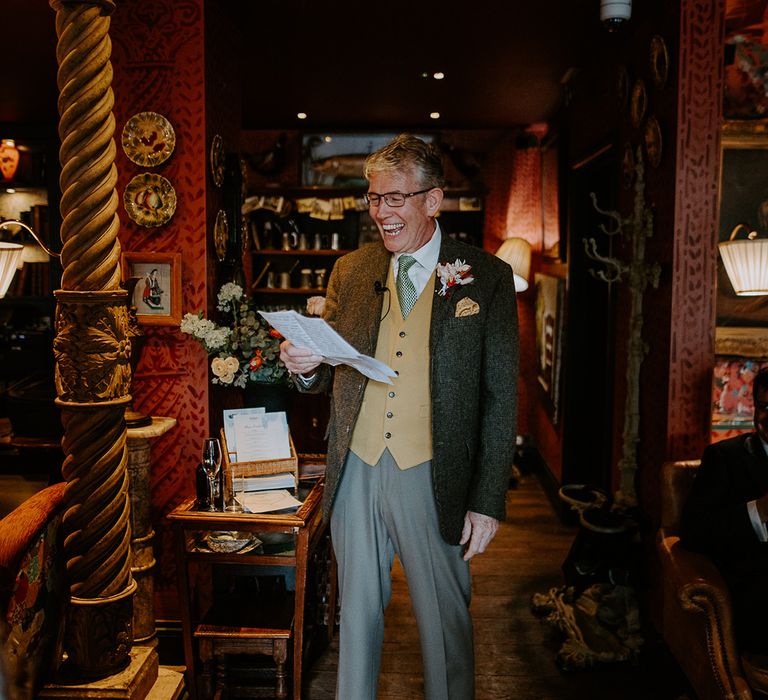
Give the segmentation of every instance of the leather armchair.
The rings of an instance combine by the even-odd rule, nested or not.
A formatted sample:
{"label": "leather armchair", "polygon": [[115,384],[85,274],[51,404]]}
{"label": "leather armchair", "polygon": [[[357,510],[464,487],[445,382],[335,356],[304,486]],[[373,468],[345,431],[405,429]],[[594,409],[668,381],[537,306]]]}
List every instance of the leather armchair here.
{"label": "leather armchair", "polygon": [[664,463],[661,475],[661,525],[657,537],[657,548],[661,565],[662,611],[661,622],[663,638],[701,700],[747,700],[753,698],[752,689],[764,690],[764,681],[760,676],[759,662],[752,658],[741,658],[734,633],[730,594],[722,577],[712,562],[703,555],[682,548],[678,534],[680,518],[700,461],[693,460]]}

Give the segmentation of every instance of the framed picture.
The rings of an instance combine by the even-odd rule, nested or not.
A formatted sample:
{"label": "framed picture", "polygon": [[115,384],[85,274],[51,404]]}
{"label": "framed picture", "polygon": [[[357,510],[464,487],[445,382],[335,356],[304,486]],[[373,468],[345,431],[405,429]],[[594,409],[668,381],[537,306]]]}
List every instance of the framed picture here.
{"label": "framed picture", "polygon": [[[394,133],[362,133],[358,134],[305,134],[302,138],[302,186],[364,188],[367,184],[363,174],[364,163],[367,156],[392,141],[398,135]],[[418,134],[418,138],[431,143],[435,138],[431,135]]]}
{"label": "framed picture", "polygon": [[[737,225],[744,224],[750,230],[755,230],[760,238],[768,237],[768,196],[764,184],[768,178],[768,120],[728,121],[723,126],[720,208],[718,241],[728,241]],[[725,271],[721,256],[717,257],[717,326],[768,326],[768,296],[737,296]],[[737,237],[744,238],[743,228]]]}
{"label": "framed picture", "polygon": [[138,278],[130,304],[135,307],[138,321],[145,325],[178,325],[181,320],[181,253],[164,253],[124,252],[121,259],[122,272],[124,281],[134,277]]}
{"label": "framed picture", "polygon": [[549,409],[553,424],[557,425],[559,418],[559,404],[560,372],[562,357],[563,316],[565,283],[563,279],[546,274],[536,273],[534,277],[536,294],[536,336],[537,358],[537,379],[547,399],[545,403]]}

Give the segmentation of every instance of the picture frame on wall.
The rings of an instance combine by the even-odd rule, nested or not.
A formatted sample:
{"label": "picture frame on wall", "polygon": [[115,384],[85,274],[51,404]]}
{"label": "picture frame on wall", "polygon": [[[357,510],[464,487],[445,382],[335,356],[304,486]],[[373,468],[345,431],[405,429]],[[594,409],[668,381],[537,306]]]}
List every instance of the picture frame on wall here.
{"label": "picture frame on wall", "polygon": [[129,303],[136,308],[137,319],[140,324],[162,326],[178,325],[181,321],[182,311],[181,278],[181,254],[160,252],[124,252],[121,257],[122,279],[139,278],[133,289],[133,294]]}
{"label": "picture frame on wall", "polygon": [[534,279],[536,298],[535,308],[537,364],[537,380],[545,396],[544,403],[550,414],[553,425],[557,425],[559,420],[559,403],[560,379],[563,350],[563,325],[565,289],[565,281],[561,278],[536,272]]}
{"label": "picture frame on wall", "polygon": [[[759,238],[768,238],[768,197],[764,184],[768,176],[768,120],[727,120],[723,126],[722,136],[720,206],[718,241],[728,241],[736,226],[743,223],[750,230],[756,231]],[[720,255],[717,255],[717,292],[716,309],[718,326],[768,326],[768,296],[738,296],[733,289]]]}

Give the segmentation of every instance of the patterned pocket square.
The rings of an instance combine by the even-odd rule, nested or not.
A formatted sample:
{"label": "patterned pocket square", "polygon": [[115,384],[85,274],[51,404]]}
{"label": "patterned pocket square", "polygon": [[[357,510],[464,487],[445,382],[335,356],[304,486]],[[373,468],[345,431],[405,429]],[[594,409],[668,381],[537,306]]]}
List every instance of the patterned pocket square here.
{"label": "patterned pocket square", "polygon": [[463,317],[478,314],[480,310],[479,304],[470,298],[469,297],[465,297],[456,304],[455,313],[455,317]]}

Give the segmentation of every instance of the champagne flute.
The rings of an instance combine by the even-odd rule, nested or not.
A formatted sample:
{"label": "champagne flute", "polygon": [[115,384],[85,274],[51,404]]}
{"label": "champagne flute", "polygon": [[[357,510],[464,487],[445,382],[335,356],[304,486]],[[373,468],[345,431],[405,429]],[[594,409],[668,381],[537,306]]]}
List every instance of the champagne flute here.
{"label": "champagne flute", "polygon": [[211,437],[205,439],[203,448],[202,459],[202,465],[208,479],[209,493],[209,505],[207,510],[212,511],[217,510],[215,503],[215,483],[221,468],[222,456],[222,451],[219,439]]}

